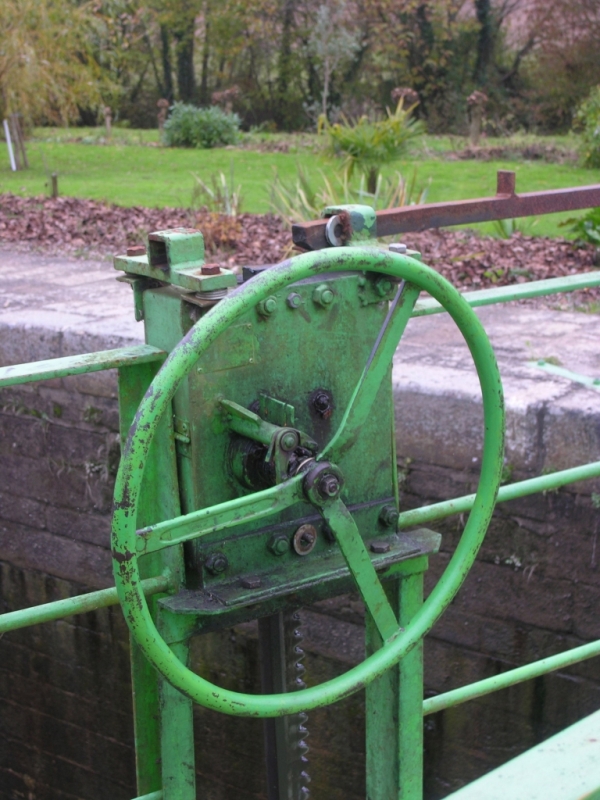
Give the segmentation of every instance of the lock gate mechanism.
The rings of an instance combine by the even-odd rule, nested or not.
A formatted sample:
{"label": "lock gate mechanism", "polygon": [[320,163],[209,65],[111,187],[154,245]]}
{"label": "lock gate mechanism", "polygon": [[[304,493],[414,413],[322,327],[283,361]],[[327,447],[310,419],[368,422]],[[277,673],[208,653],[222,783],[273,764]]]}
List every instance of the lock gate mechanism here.
{"label": "lock gate mechanism", "polygon": [[[0,370],[0,386],[115,367],[119,369],[119,399],[123,448],[115,487],[112,542],[115,588],[40,609],[3,615],[0,631],[47,619],[120,601],[131,635],[138,800],[196,800],[192,702],[231,715],[263,719],[269,800],[308,800],[308,712],[366,688],[367,796],[372,800],[420,800],[422,763],[422,639],[456,594],[474,559],[492,513],[501,475],[503,436],[502,389],[493,352],[477,318],[457,291],[404,247],[383,251],[371,245],[373,212],[362,206],[329,209],[331,250],[301,255],[274,267],[245,269],[242,286],[232,271],[205,262],[202,233],[184,228],[149,234],[147,248],[131,248],[114,263],[133,290],[136,319],[144,320],[146,345]],[[436,587],[423,602],[423,574],[441,542],[438,534],[425,528],[401,529],[395,449],[395,412],[391,388],[391,360],[421,291],[426,291],[451,314],[471,350],[483,391],[484,445],[479,485],[461,541]],[[304,672],[299,610],[304,604],[357,590],[366,608],[366,660],[335,679],[316,686]],[[258,619],[261,695],[252,695],[215,685],[188,667],[191,639],[198,634]]]}
{"label": "lock gate mechanism", "polygon": [[[599,476],[599,461],[499,488],[503,461],[503,396],[493,350],[471,306],[599,285],[599,272],[462,295],[400,243],[385,252],[371,239],[423,226],[424,217],[450,223],[514,216],[542,203],[545,211],[588,206],[598,186],[516,196],[513,174],[500,172],[496,198],[378,212],[361,205],[328,207],[322,220],[295,227],[294,240],[309,252],[273,267],[245,267],[242,287],[232,271],[205,262],[202,233],[185,228],[149,234],[147,248],[131,248],[114,262],[133,289],[135,317],[145,321],[146,345],[0,368],[0,387],[117,367],[123,451],[115,488],[112,548],[116,587],[1,615],[0,633],[120,602],[131,633],[138,800],[196,800],[192,702],[226,714],[263,719],[268,800],[306,800],[309,796],[308,712],[365,688],[366,730],[366,794],[369,800],[422,800],[423,716],[599,654],[600,643],[594,642],[423,701],[422,640],[455,596],[475,558],[496,503]],[[395,417],[390,382],[391,358],[411,315],[448,311],[469,347],[483,391],[484,443],[477,494],[399,513],[394,444]],[[539,759],[547,745],[544,769],[551,767],[543,790],[562,800],[596,791],[600,780],[592,759],[574,773],[571,756],[595,742],[596,714],[457,793],[455,797],[483,797],[488,790],[528,798],[539,789]],[[358,591],[365,604],[366,660],[334,679],[316,686],[304,672],[300,606],[350,590]],[[258,619],[261,695],[253,695],[218,686],[188,668],[190,639],[199,633]],[[436,586],[423,601],[423,575],[440,536],[416,525],[469,511],[461,539]],[[414,308],[420,291],[431,295]]]}
{"label": "lock gate mechanism", "polygon": [[[115,489],[113,548],[116,586],[135,641],[169,687],[208,707],[230,714],[265,718],[269,800],[308,797],[305,734],[306,712],[372,683],[367,693],[369,797],[384,800],[408,767],[398,755],[405,731],[397,709],[415,720],[408,699],[409,688],[422,680],[419,642],[457,590],[485,531],[496,495],[502,442],[501,390],[494,358],[476,317],[453,288],[412,256],[358,247],[296,258],[252,276],[241,286],[231,287],[228,275],[210,298],[189,280],[202,280],[202,257],[197,237],[187,248],[184,231],[176,231],[177,251],[168,231],[149,236],[150,255],[115,259],[129,280],[152,279],[142,290],[141,303],[148,343],[170,354],[139,405],[124,451]],[[485,394],[486,442],[478,500],[450,568],[427,603],[422,603],[422,577],[429,555],[437,551],[441,537],[425,528],[400,533],[391,372],[392,357],[422,288],[442,302],[455,319],[472,350]],[[366,605],[368,660],[329,684],[292,691],[299,662],[290,653],[290,643],[299,632],[296,610],[304,604],[357,589]],[[219,688],[187,669],[187,652],[192,635],[259,618],[263,695],[253,696]],[[154,474],[170,460],[174,514],[159,506],[152,517],[145,502],[151,485],[142,475]],[[142,578],[168,573],[171,590],[150,609],[139,586]],[[375,680],[403,657],[395,682]],[[173,798],[193,798],[173,777]],[[381,738],[389,715],[395,734],[383,744]],[[186,252],[181,269],[168,258],[175,252]]]}

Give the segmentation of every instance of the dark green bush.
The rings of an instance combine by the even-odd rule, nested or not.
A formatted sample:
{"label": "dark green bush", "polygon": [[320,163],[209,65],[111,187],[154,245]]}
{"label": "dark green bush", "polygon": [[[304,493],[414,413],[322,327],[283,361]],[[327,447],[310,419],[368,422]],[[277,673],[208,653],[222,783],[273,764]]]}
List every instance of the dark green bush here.
{"label": "dark green bush", "polygon": [[227,113],[218,107],[198,108],[192,105],[177,102],[171,107],[169,116],[164,125],[164,141],[169,146],[204,148],[210,148],[220,145],[227,145],[236,143],[239,133],[240,119],[236,113]]}
{"label": "dark green bush", "polygon": [[599,248],[600,244],[600,208],[594,208],[589,210],[586,214],[578,218],[570,218],[561,223],[559,227],[567,227],[572,233],[576,234],[576,241],[583,244],[592,244]]}

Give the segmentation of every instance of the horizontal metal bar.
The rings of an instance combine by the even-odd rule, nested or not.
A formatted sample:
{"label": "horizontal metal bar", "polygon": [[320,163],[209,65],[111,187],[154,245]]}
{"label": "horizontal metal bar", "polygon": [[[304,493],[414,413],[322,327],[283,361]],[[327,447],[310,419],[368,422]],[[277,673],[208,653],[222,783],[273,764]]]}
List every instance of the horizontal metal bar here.
{"label": "horizontal metal bar", "polygon": [[[118,604],[117,591],[115,587],[24,609],[17,610],[0,615],[0,634],[32,625],[64,618],[70,616],[91,611]],[[148,596],[167,591],[169,584],[169,579],[165,576],[152,577],[141,581],[143,593]]]}
{"label": "horizontal metal bar", "polygon": [[[476,307],[511,301],[572,291],[600,286],[600,271],[592,271],[581,274],[492,288],[463,293],[463,297],[471,307]],[[446,311],[434,298],[425,298],[418,301],[412,316],[417,317],[430,315]]]}
{"label": "horizontal metal bar", "polygon": [[196,538],[255,522],[284,509],[296,502],[303,500],[303,475],[298,475],[281,484],[264,490],[197,511],[138,530],[136,543],[138,555],[143,555]]}
{"label": "horizontal metal bar", "polygon": [[[570,483],[600,477],[600,460],[589,464],[514,483],[501,487],[498,494],[497,502],[505,502],[539,492],[553,490]],[[464,513],[470,511],[475,499],[475,493],[458,498],[403,512],[399,515],[398,530],[416,527],[456,514]]]}
{"label": "horizontal metal bar", "polygon": [[589,388],[600,391],[600,379],[582,375],[550,363],[543,359],[527,362],[529,366],[540,368],[549,373],[572,381],[584,385]]}
{"label": "horizontal metal bar", "polygon": [[[541,215],[559,212],[571,211],[600,206],[600,184],[546,191],[516,194],[514,173],[499,170],[497,178],[498,184],[496,196],[458,201],[417,205],[379,211],[376,215],[376,236],[381,237],[433,228],[476,223],[495,220]],[[292,236],[294,244],[304,250],[318,250],[329,246],[325,234],[327,219],[292,225]]]}
{"label": "horizontal metal bar", "polygon": [[140,363],[145,363],[166,360],[167,353],[155,347],[148,345],[138,345],[93,353],[46,360],[4,367],[0,368],[0,387],[5,387],[37,381],[105,370]]}
{"label": "horizontal metal bar", "polygon": [[424,700],[423,705],[423,714],[428,715],[460,704],[556,670],[591,658],[600,655],[600,640],[592,643],[575,648],[563,653],[543,659],[506,672]]}

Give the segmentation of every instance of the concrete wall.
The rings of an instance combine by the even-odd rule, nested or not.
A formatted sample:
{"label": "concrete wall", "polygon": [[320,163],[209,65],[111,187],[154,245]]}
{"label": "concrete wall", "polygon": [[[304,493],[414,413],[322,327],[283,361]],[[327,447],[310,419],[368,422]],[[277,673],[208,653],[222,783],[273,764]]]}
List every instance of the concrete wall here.
{"label": "concrete wall", "polygon": [[[475,565],[460,592],[426,641],[426,689],[432,693],[441,692],[600,638],[598,551],[600,513],[591,495],[600,492],[600,481],[590,481],[499,505]],[[507,415],[505,478],[511,482],[600,460],[600,396],[598,392],[530,365],[531,360],[547,358],[572,371],[590,376],[600,376],[599,319],[591,315],[559,313],[522,307],[495,307],[478,312],[494,344],[504,384]],[[466,349],[448,318],[442,316],[413,320],[397,354],[394,376],[397,408],[399,462],[404,471],[403,504],[414,507],[474,492],[482,443],[482,418],[478,386]],[[426,785],[429,797],[440,797],[600,707],[599,663],[593,660],[557,674],[550,675],[426,719],[427,766]],[[427,578],[430,586],[439,575],[462,530],[465,519],[455,517],[433,527],[444,534],[442,553],[433,562]]]}
{"label": "concrete wall", "polygon": [[[3,461],[0,499],[0,612],[111,585],[108,539],[111,490],[118,455],[115,376],[105,373],[5,390],[0,394],[0,453]],[[128,636],[118,609],[108,609],[5,635],[0,643],[0,798],[42,800],[124,800],[135,796],[128,669]],[[599,484],[590,483],[514,502],[499,508],[474,570],[426,644],[427,692],[439,692],[599,637],[598,514],[591,499]],[[600,397],[593,391],[526,366],[531,357],[551,357],[584,374],[600,374],[596,352],[598,321],[592,317],[525,310],[508,313],[505,308],[481,313],[492,332],[507,390],[508,426],[506,477],[514,480],[600,458]],[[481,416],[476,384],[465,351],[443,317],[412,321],[399,351],[394,376],[398,415],[398,448],[405,508],[473,491],[481,445]],[[594,661],[426,719],[426,797],[438,798],[600,706],[597,665]],[[200,796],[214,800],[264,798],[260,723],[228,719],[200,709],[196,713]],[[354,800],[364,797],[363,713],[359,696],[309,716],[311,796]],[[362,608],[354,597],[324,602],[304,612],[307,675],[312,682],[330,677],[362,658]],[[130,328],[120,338],[107,330],[81,334],[75,325],[32,327],[0,316],[0,361],[10,363],[116,346],[133,340]],[[228,684],[257,689],[256,632],[251,625],[199,639],[193,658]],[[435,527],[444,533],[443,553],[433,559],[428,581],[438,578],[464,522],[455,518]]]}

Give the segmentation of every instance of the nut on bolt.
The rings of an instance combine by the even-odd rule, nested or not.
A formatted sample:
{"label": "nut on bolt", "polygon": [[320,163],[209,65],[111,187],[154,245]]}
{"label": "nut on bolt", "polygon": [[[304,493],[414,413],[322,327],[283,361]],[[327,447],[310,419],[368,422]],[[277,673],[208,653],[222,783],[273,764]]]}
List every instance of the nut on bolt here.
{"label": "nut on bolt", "polygon": [[280,440],[280,444],[282,449],[287,452],[292,450],[298,446],[299,442],[298,436],[294,431],[290,431],[283,434]]}
{"label": "nut on bolt", "polygon": [[320,284],[313,292],[312,299],[315,304],[325,308],[332,304],[334,298],[334,294],[330,287],[326,284]]}
{"label": "nut on bolt", "polygon": [[323,419],[327,419],[330,417],[333,410],[332,405],[332,399],[329,393],[323,390],[318,390],[313,397],[312,401],[313,407]]}
{"label": "nut on bolt", "polygon": [[223,573],[228,567],[228,559],[223,553],[217,552],[209,555],[205,562],[205,566],[208,572],[214,575]]}
{"label": "nut on bolt", "polygon": [[303,299],[301,295],[295,292],[288,294],[286,301],[287,305],[292,309],[296,309],[300,307],[303,303]]}
{"label": "nut on bolt", "polygon": [[398,524],[399,517],[399,513],[395,506],[391,505],[385,505],[381,510],[379,517],[380,523],[387,527],[396,528]]}
{"label": "nut on bolt", "polygon": [[389,294],[393,286],[393,282],[389,279],[384,277],[380,277],[376,279],[374,286],[376,292],[382,297],[384,297]]}
{"label": "nut on bolt", "polygon": [[287,535],[279,533],[281,534],[274,534],[268,542],[268,548],[275,556],[281,556],[290,550],[290,545]]}
{"label": "nut on bolt", "polygon": [[306,555],[311,552],[315,545],[317,540],[317,530],[313,525],[307,524],[303,524],[295,531],[292,541],[294,551],[299,555]]}
{"label": "nut on bolt", "polygon": [[330,473],[326,473],[319,479],[318,486],[318,493],[325,499],[334,499],[339,493],[341,488],[339,478],[335,475]]}
{"label": "nut on bolt", "polygon": [[257,308],[258,312],[261,316],[267,317],[273,314],[277,307],[277,298],[274,296],[269,296],[263,300],[259,303]]}

